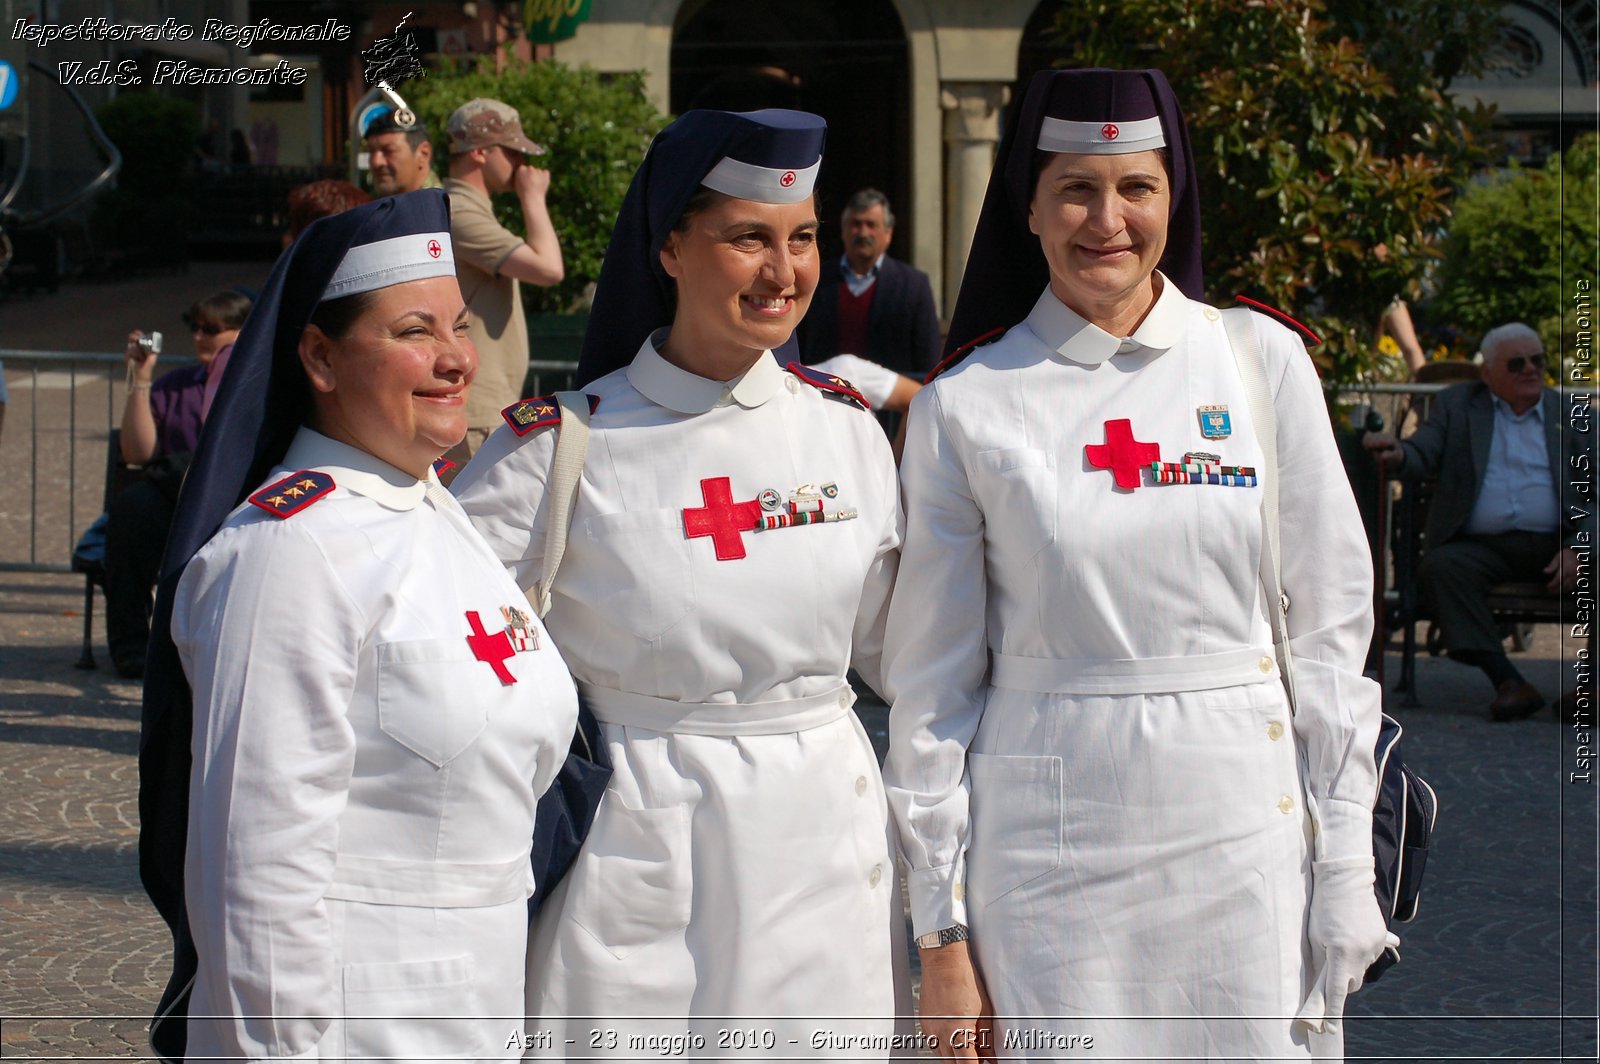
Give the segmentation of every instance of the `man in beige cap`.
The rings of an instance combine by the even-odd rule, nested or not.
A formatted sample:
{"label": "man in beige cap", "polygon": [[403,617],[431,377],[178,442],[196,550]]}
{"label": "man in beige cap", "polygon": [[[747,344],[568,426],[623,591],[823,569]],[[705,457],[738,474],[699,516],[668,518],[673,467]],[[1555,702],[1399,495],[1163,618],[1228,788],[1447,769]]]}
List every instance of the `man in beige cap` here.
{"label": "man in beige cap", "polygon": [[[517,112],[505,103],[480,97],[460,106],[448,120],[450,167],[444,186],[450,197],[452,239],[460,288],[471,313],[470,333],[479,353],[479,367],[467,399],[468,436],[444,456],[457,465],[445,474],[448,480],[501,422],[500,410],[519,399],[530,353],[518,281],[550,287],[564,279],[563,254],[545,202],[551,173],[530,164],[528,158],[545,150],[524,135]],[[495,219],[489,194],[514,190],[522,207],[526,238],[506,229]]]}

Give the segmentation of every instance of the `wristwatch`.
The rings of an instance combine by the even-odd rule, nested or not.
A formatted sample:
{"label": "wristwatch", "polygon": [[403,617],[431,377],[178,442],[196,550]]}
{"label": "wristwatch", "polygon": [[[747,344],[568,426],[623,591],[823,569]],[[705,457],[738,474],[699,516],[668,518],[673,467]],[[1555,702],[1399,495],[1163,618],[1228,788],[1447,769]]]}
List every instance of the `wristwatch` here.
{"label": "wristwatch", "polygon": [[928,949],[940,947],[954,943],[969,940],[968,929],[964,924],[955,925],[921,935],[916,938],[916,944],[919,948]]}

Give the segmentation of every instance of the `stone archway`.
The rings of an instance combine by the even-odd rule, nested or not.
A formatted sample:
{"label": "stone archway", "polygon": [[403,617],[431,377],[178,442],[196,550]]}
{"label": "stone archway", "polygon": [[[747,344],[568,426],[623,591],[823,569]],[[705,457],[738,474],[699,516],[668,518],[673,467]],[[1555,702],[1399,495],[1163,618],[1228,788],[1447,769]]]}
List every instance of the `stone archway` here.
{"label": "stone archway", "polygon": [[687,0],[676,13],[671,52],[670,102],[674,114],[693,108],[740,110],[781,107],[812,111],[829,122],[828,142],[821,177],[823,254],[841,254],[837,216],[852,191],[869,185],[883,190],[897,210],[897,226],[891,254],[908,258],[918,221],[911,210],[911,178],[909,60],[905,28],[891,0],[857,0],[849,4],[797,4],[766,0]]}

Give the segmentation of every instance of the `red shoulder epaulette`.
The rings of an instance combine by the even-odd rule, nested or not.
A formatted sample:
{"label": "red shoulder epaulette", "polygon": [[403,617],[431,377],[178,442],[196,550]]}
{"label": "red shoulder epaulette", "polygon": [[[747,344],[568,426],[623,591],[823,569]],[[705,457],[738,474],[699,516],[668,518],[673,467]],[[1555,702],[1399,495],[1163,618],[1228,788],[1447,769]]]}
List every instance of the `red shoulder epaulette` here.
{"label": "red shoulder epaulette", "polygon": [[249,496],[249,503],[278,518],[287,518],[301,511],[333,491],[336,485],[329,474],[312,470],[306,470],[293,473]]}
{"label": "red shoulder epaulette", "polygon": [[1319,336],[1306,325],[1287,314],[1272,307],[1250,298],[1241,295],[1236,297],[1237,302],[1244,304],[1258,311],[1269,315],[1295,330],[1305,338],[1308,345],[1313,346],[1319,345],[1323,342]]}
{"label": "red shoulder epaulette", "polygon": [[[503,417],[514,433],[520,437],[542,427],[559,424],[561,417],[560,406],[552,394],[521,400],[505,408],[502,412]],[[599,405],[599,397],[592,394],[586,394],[592,415]]]}
{"label": "red shoulder epaulette", "polygon": [[931,383],[938,375],[964,358],[973,350],[996,340],[1009,330],[1003,327],[998,327],[980,335],[975,339],[957,348],[949,355],[928,372],[924,379],[923,384]]}
{"label": "red shoulder epaulette", "polygon": [[843,378],[816,370],[797,361],[790,361],[785,368],[807,383],[820,390],[829,397],[840,401],[854,404],[865,410],[871,410],[869,402],[851,383]]}

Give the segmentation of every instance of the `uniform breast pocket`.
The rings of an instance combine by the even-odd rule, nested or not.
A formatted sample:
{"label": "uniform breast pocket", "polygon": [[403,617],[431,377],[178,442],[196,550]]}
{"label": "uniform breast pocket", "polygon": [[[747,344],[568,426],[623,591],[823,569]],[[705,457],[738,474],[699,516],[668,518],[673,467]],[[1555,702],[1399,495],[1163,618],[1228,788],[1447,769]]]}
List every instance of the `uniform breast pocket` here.
{"label": "uniform breast pocket", "polygon": [[694,581],[681,510],[673,509],[623,511],[597,515],[585,521],[584,534],[593,565],[568,565],[561,574],[567,592],[586,602],[616,625],[647,641],[657,639],[687,616],[694,606]]}
{"label": "uniform breast pocket", "polygon": [[470,650],[464,631],[461,639],[433,639],[391,642],[377,646],[377,715],[380,728],[389,736],[435,766],[444,766],[472,744],[486,727],[490,705],[505,696],[489,665],[477,659]]}
{"label": "uniform breast pocket", "polygon": [[1058,482],[1055,454],[1030,447],[977,452],[975,458],[977,478],[974,488],[984,512],[989,538],[1002,552],[1015,554],[1029,560],[1056,540]]}

